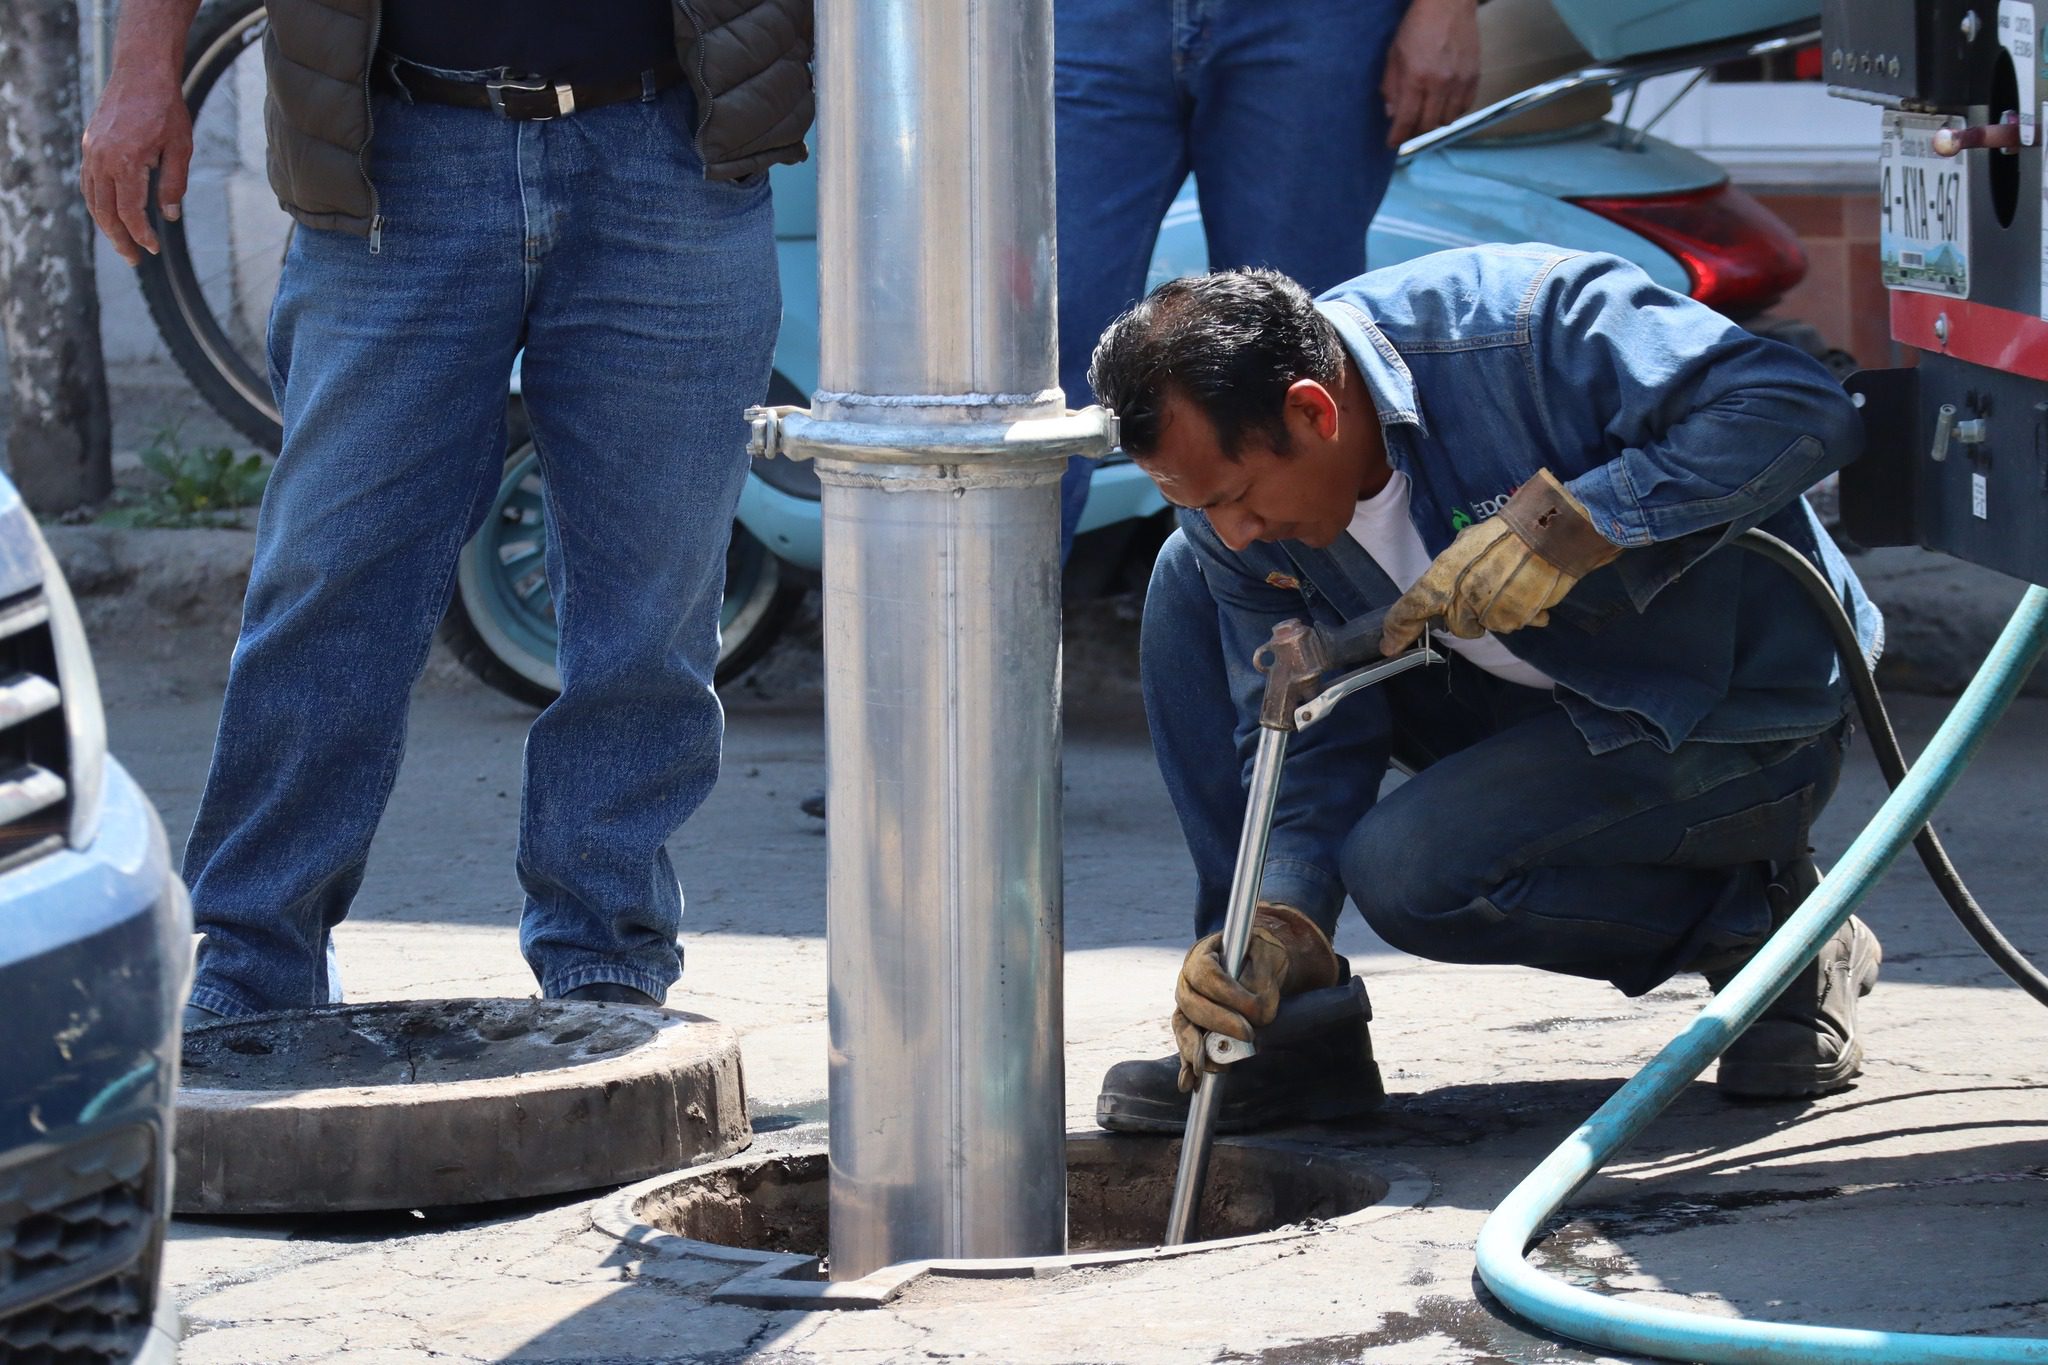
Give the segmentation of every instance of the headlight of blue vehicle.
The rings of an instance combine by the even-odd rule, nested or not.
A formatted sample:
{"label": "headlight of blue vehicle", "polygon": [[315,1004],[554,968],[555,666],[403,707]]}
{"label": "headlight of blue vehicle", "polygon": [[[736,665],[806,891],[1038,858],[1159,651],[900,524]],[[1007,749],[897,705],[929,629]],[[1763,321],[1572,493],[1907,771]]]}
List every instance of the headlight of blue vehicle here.
{"label": "headlight of blue vehicle", "polygon": [[104,714],[96,675],[79,612],[64,576],[39,531],[35,537],[42,562],[43,586],[66,738],[68,803],[67,843],[76,850],[87,846],[95,839],[104,790],[107,741]]}
{"label": "headlight of blue vehicle", "polygon": [[0,872],[66,847],[85,850],[97,836],[105,795],[106,733],[97,680],[77,607],[48,545],[10,485],[0,488],[0,658]]}
{"label": "headlight of blue vehicle", "polygon": [[8,1003],[0,1024],[0,1276],[0,1361],[89,1361],[125,1365],[168,1365],[175,1349],[176,1311],[158,1291],[161,1250],[170,1208],[170,1145],[180,1009],[191,950],[189,901],[172,870],[162,824],[133,780],[110,756],[97,678],[76,604],[50,549],[10,483],[0,476],[0,998]]}

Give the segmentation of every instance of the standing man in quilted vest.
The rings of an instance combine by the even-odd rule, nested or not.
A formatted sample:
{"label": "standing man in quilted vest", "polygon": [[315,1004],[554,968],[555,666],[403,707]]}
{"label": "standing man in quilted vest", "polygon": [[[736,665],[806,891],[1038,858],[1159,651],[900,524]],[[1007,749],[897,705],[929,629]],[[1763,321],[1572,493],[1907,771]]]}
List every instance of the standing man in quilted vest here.
{"label": "standing man in quilted vest", "polygon": [[[655,1004],[680,976],[681,891],[664,844],[706,797],[718,773],[723,717],[712,687],[727,538],[746,471],[742,409],[764,396],[780,314],[767,168],[801,160],[812,110],[809,0],[285,0],[271,0],[265,43],[270,181],[297,225],[269,324],[269,358],[285,439],[261,509],[254,563],[209,776],[184,861],[203,943],[187,1021],[312,1006],[338,997],[328,936],[349,910],[403,750],[407,708],[457,563],[500,476],[510,369],[523,348],[523,393],[548,490],[548,578],[559,621],[562,692],[527,734],[518,845],[522,949],[546,996]],[[96,222],[130,262],[157,247],[148,208],[177,217],[192,146],[178,76],[195,0],[127,0],[112,75],[87,135],[82,187]]]}

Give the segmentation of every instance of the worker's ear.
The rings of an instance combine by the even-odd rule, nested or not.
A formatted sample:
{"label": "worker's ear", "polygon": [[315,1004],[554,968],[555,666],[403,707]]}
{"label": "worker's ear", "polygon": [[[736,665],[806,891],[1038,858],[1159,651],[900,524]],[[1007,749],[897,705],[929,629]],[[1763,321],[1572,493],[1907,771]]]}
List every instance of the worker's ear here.
{"label": "worker's ear", "polygon": [[1319,439],[1326,441],[1336,438],[1339,422],[1338,407],[1334,396],[1317,380],[1305,378],[1294,381],[1286,392],[1285,407],[1288,423],[1305,427]]}

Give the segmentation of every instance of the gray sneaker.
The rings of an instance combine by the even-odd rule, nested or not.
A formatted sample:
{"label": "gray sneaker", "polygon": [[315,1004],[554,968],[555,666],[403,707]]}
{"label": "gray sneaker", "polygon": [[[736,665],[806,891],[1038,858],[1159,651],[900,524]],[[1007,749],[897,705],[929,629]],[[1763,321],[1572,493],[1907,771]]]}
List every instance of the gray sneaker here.
{"label": "gray sneaker", "polygon": [[[1861,1072],[1863,1055],[1857,1027],[1857,1002],[1875,987],[1882,960],[1881,941],[1860,919],[1852,916],[1821,948],[1814,961],[1793,978],[1778,998],[1721,1056],[1716,1084],[1724,1095],[1747,1100],[1817,1096],[1843,1088]],[[1796,864],[1770,889],[1774,925],[1783,923],[1819,880],[1808,862],[1803,868]],[[1733,969],[1708,972],[1709,985],[1718,993],[1736,973]]]}

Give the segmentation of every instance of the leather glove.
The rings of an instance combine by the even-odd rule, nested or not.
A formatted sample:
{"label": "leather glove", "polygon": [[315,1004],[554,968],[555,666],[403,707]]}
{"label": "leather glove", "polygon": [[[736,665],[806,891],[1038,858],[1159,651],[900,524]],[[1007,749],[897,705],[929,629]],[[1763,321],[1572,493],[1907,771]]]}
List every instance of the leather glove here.
{"label": "leather glove", "polygon": [[1199,941],[1187,954],[1176,986],[1172,1026],[1180,1056],[1178,1084],[1181,1093],[1192,1092],[1202,1071],[1209,1069],[1203,1049],[1203,1033],[1216,1030],[1243,1041],[1253,1041],[1253,1029],[1272,1022],[1284,997],[1337,984],[1339,972],[1338,959],[1325,934],[1305,915],[1289,906],[1262,903],[1258,906],[1240,977],[1233,980],[1220,960],[1222,934],[1212,934]]}
{"label": "leather glove", "polygon": [[1549,613],[1587,573],[1613,560],[1621,551],[1597,532],[1586,509],[1546,468],[1516,490],[1497,515],[1465,528],[1389,611],[1383,628],[1382,653],[1391,656],[1411,646],[1427,620],[1441,616],[1450,634],[1466,639],[1548,624]]}

